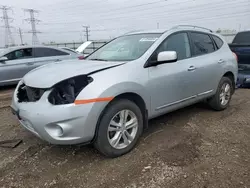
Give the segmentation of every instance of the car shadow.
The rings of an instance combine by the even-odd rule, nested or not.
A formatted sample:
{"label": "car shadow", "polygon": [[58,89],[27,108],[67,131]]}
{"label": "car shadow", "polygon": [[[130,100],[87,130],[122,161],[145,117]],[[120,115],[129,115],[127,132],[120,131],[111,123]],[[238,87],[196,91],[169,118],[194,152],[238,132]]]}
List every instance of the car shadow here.
{"label": "car shadow", "polygon": [[[162,130],[167,131],[172,131],[173,127],[181,128],[187,123],[191,116],[198,113],[205,111],[211,111],[210,107],[205,103],[199,103],[194,105],[183,108],[167,114],[160,116],[149,121],[149,125],[147,129],[144,131],[139,144],[139,146],[141,142],[145,141],[146,138],[152,134]],[[88,145],[83,145],[79,144],[81,145],[69,145],[71,146],[63,145],[65,146],[57,145],[53,145],[50,150],[50,154],[53,153],[57,154],[63,151],[63,153],[69,155],[67,154],[72,153],[75,155],[80,155],[88,157],[104,159],[108,159],[106,157],[101,155],[98,151],[96,151],[92,144]],[[62,153],[59,155],[63,155]]]}

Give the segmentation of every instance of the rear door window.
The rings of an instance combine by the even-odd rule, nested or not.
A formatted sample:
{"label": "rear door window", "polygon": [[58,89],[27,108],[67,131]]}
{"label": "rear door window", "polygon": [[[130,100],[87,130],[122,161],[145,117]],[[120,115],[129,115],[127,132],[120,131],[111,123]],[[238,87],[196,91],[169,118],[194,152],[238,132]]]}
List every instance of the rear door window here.
{"label": "rear door window", "polygon": [[219,49],[222,47],[223,43],[223,42],[219,37],[212,35],[213,40],[214,40],[217,47]]}
{"label": "rear door window", "polygon": [[191,32],[190,35],[192,41],[193,51],[193,55],[195,56],[207,54],[215,51],[215,47],[213,43],[213,42],[208,34],[201,33],[195,32]]}
{"label": "rear door window", "polygon": [[51,48],[34,48],[34,55],[36,58],[39,57],[45,57],[56,56],[69,55],[68,53],[58,50]]}

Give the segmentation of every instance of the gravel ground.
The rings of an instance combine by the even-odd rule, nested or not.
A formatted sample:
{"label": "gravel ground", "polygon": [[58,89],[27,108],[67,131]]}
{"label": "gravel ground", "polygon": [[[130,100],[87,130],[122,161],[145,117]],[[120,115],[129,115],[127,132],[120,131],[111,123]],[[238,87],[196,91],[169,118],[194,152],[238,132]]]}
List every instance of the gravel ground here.
{"label": "gravel ground", "polygon": [[177,187],[218,188],[222,187],[229,188],[233,187],[242,188],[250,188],[250,90],[237,90],[228,109],[222,112],[217,112],[213,111],[203,104],[199,104],[180,110],[150,121],[149,128],[144,134],[136,148],[127,155],[114,159],[108,159],[102,156],[94,149],[90,146],[58,146],[50,145],[38,139],[34,136],[20,127],[15,117],[13,117],[6,105],[10,102],[6,99],[0,103],[0,140],[16,138],[23,139],[23,143],[14,149],[0,148],[0,187],[22,187],[27,188],[31,187],[70,188],[68,187],[105,188],[119,187],[126,188],[148,188]]}

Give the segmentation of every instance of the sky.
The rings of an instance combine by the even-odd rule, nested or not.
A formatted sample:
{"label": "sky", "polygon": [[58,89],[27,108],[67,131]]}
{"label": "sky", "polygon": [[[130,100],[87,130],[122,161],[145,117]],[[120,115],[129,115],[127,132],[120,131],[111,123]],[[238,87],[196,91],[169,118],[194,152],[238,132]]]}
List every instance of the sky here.
{"label": "sky", "polygon": [[[31,44],[32,34],[28,33],[31,29],[31,25],[23,20],[29,18],[29,14],[22,9],[34,9],[40,11],[34,16],[41,21],[36,25],[37,30],[42,32],[37,34],[40,43],[57,42],[77,42],[86,41],[86,38],[83,26],[89,26],[90,34],[90,40],[109,39],[134,30],[162,28],[160,29],[168,29],[175,25],[186,24],[196,25],[209,28],[213,30],[221,29],[240,30],[250,29],[250,0],[159,0],[42,0],[38,1],[32,0],[1,0],[0,5],[10,6],[12,10],[8,11],[8,16],[14,19],[10,24],[13,28],[11,29],[14,40],[16,44],[20,44],[20,38],[18,32],[19,27],[23,34],[23,39],[25,43]],[[0,47],[4,46],[5,36],[4,27],[0,27]],[[3,20],[0,25],[4,26]]]}

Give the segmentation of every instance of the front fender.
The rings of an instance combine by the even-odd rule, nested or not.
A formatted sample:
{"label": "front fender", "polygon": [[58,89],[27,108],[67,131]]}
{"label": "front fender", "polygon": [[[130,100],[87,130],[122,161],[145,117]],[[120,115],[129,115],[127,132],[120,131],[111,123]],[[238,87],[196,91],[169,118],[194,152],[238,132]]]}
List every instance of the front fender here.
{"label": "front fender", "polygon": [[150,109],[150,97],[147,93],[146,88],[141,85],[137,83],[131,82],[122,82],[124,83],[119,83],[114,85],[110,87],[100,94],[101,99],[103,97],[109,96],[116,97],[122,94],[127,93],[133,93],[139,95],[144,101],[147,109]]}

